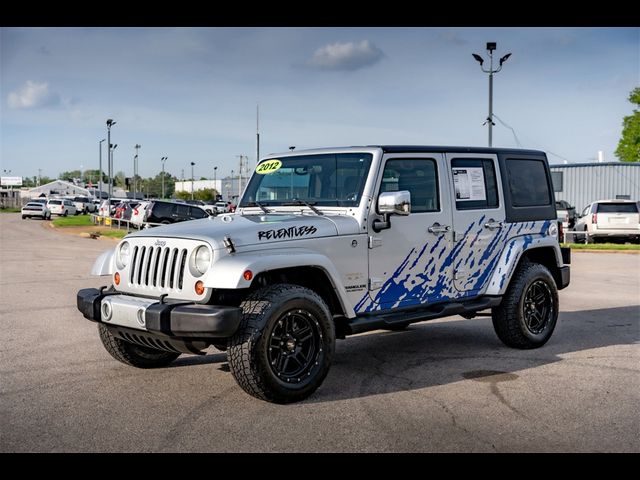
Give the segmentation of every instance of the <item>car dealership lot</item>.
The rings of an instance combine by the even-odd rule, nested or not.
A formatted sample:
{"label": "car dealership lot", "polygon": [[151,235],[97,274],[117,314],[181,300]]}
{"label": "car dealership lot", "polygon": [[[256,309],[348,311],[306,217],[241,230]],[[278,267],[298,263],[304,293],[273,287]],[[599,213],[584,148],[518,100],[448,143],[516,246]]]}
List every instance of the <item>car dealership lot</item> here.
{"label": "car dealership lot", "polygon": [[457,317],[413,325],[405,332],[374,332],[338,341],[334,363],[322,387],[306,401],[288,406],[269,404],[245,395],[228,372],[225,353],[213,350],[206,357],[182,356],[169,368],[142,371],[118,363],[109,356],[99,342],[95,325],[85,320],[75,307],[76,290],[106,284],[106,279],[87,275],[97,254],[115,245],[113,241],[88,239],[56,233],[38,221],[22,222],[19,214],[1,214],[0,219],[0,323],[3,339],[0,351],[0,451],[548,451],[640,451],[640,254],[594,252],[573,253],[572,284],[560,293],[561,313],[557,329],[548,344],[537,350],[522,351],[505,348],[495,335],[489,317],[467,320]]}

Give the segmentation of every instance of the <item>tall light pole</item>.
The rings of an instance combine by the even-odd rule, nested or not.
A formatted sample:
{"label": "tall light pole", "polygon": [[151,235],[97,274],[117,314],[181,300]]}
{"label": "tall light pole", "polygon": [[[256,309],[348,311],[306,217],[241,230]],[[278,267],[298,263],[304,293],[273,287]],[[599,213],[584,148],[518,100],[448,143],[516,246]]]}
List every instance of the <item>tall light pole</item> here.
{"label": "tall light pole", "polygon": [[162,168],[162,199],[166,198],[165,197],[165,188],[164,184],[165,178],[165,163],[168,157],[167,158],[166,156],[161,158]]}
{"label": "tall light pole", "polygon": [[101,202],[102,200],[102,143],[106,141],[106,139],[103,139],[99,141],[99,198]]}
{"label": "tall light pole", "polygon": [[118,144],[112,144],[111,146],[109,158],[110,162],[110,170],[111,172],[110,177],[109,198],[111,198],[112,194],[112,187],[115,180],[115,174],[113,166],[114,150],[117,148]]}
{"label": "tall light pole", "polygon": [[214,189],[216,192],[216,202],[217,200],[217,195],[221,194],[220,193],[217,189],[217,166],[214,166]]}
{"label": "tall light pole", "polygon": [[191,166],[191,198],[193,201],[194,197],[194,167],[195,163],[194,162],[190,162]]}
{"label": "tall light pole", "polygon": [[109,199],[111,198],[112,194],[112,154],[111,156],[112,147],[110,139],[110,131],[112,126],[117,123],[112,119],[107,119],[106,123],[108,135],[107,134],[108,156],[107,162],[108,160],[109,182]]}
{"label": "tall light pole", "polygon": [[136,197],[137,189],[137,185],[136,180],[138,168],[138,151],[140,147],[141,149],[141,145],[137,144],[134,147],[136,151],[136,153],[134,157],[134,170],[133,174],[134,192],[133,198],[135,199]]}
{"label": "tall light pole", "polygon": [[489,70],[485,70],[482,66],[484,62],[483,58],[480,55],[472,54],[475,60],[479,62],[482,71],[489,74],[489,114],[484,124],[488,124],[488,146],[492,147],[492,127],[494,124],[492,120],[493,116],[493,110],[492,106],[493,100],[493,74],[501,71],[503,64],[512,54],[508,53],[500,58],[498,69],[494,70],[493,67],[493,52],[497,46],[497,42],[487,42],[486,48],[489,53],[490,61],[490,66]]}

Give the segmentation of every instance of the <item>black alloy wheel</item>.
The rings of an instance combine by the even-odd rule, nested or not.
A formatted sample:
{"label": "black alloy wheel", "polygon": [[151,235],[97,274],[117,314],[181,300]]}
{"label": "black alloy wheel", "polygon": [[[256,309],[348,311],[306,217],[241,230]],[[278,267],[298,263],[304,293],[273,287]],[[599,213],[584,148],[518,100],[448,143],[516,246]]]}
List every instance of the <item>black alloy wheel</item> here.
{"label": "black alloy wheel", "polygon": [[536,335],[542,333],[553,316],[554,310],[553,299],[551,291],[548,284],[541,280],[537,280],[529,286],[524,298],[522,315],[523,314],[525,326],[532,334]]}
{"label": "black alloy wheel", "polygon": [[285,313],[273,324],[273,328],[267,334],[269,338],[269,346],[267,355],[270,368],[277,377],[283,381],[294,384],[299,383],[311,375],[314,368],[318,363],[319,356],[322,351],[322,344],[323,340],[318,321],[310,311],[296,309]]}

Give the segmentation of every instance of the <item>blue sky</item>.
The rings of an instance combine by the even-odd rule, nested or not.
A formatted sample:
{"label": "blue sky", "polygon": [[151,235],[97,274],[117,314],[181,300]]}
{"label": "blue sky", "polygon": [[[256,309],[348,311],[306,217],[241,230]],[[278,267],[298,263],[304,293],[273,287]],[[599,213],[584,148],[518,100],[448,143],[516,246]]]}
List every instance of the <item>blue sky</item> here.
{"label": "blue sky", "polygon": [[284,151],[292,144],[299,149],[329,146],[381,144],[487,145],[487,129],[482,125],[487,115],[488,79],[470,55],[475,52],[487,58],[486,41],[498,42],[497,59],[509,51],[513,54],[494,79],[494,113],[514,129],[517,137],[497,120],[494,129],[494,146],[533,148],[547,151],[551,163],[593,161],[600,149],[611,162],[620,136],[622,118],[633,110],[626,97],[640,82],[640,28],[264,28],[2,28],[0,32],[0,140],[1,168],[16,176],[55,175],[66,170],[98,167],[98,141],[106,136],[105,119],[113,117],[112,142],[118,144],[114,157],[115,167],[131,176],[135,143],[141,144],[139,170],[142,176],[155,175],[161,168],[160,157],[167,156],[166,170],[178,176],[183,167],[188,178],[192,160],[197,176],[211,177],[216,165],[219,177],[237,168],[237,155],[248,155],[254,165],[256,103],[260,104],[261,154]]}

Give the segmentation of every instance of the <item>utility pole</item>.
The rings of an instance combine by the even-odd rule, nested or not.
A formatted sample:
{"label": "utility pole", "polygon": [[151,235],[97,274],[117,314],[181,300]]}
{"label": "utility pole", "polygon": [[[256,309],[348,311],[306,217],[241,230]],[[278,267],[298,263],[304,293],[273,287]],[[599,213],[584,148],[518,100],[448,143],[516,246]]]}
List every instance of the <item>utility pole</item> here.
{"label": "utility pole", "polygon": [[480,55],[472,54],[475,60],[479,62],[482,71],[489,74],[489,111],[487,119],[483,125],[488,123],[488,146],[492,147],[492,126],[495,125],[492,120],[493,116],[493,74],[501,71],[503,64],[512,54],[508,53],[501,58],[499,62],[499,68],[495,70],[493,68],[493,52],[497,46],[497,42],[487,42],[486,48],[489,53],[490,61],[490,69],[486,70],[482,67],[484,60]]}
{"label": "utility pole", "polygon": [[134,192],[133,198],[135,199],[136,198],[137,188],[137,180],[136,180],[138,172],[138,151],[140,147],[141,149],[141,145],[137,144],[134,147],[136,151],[136,153],[134,159],[134,170],[133,174]]}
{"label": "utility pole", "polygon": [[112,192],[112,157],[111,153],[112,151],[112,147],[110,139],[110,131],[112,126],[117,123],[113,120],[108,118],[106,122],[108,135],[107,134],[108,155],[107,162],[108,160],[109,182],[109,190],[108,188],[109,194],[108,196],[111,200]]}
{"label": "utility pole", "polygon": [[191,198],[193,201],[194,197],[194,167],[195,163],[194,162],[190,162],[191,166]]}
{"label": "utility pole", "polygon": [[165,197],[165,163],[168,158],[167,156],[161,158],[162,166],[162,179],[161,177],[162,185],[162,199],[166,198]]}
{"label": "utility pole", "polygon": [[102,170],[102,143],[106,141],[106,139],[103,139],[99,141],[99,200],[102,201],[102,189],[103,191],[102,178],[103,173]]}
{"label": "utility pole", "polygon": [[38,182],[37,186],[39,187],[41,184],[41,173],[42,169],[40,167],[38,170]]}
{"label": "utility pole", "polygon": [[[217,166],[214,166],[214,190],[216,191],[216,195],[217,195],[218,195],[221,193],[217,188]],[[217,196],[216,197],[216,201],[217,200]]]}
{"label": "utility pole", "polygon": [[256,141],[257,139],[256,147],[256,165],[257,165],[260,159],[260,143],[259,122],[259,104],[257,104],[256,117]]}

